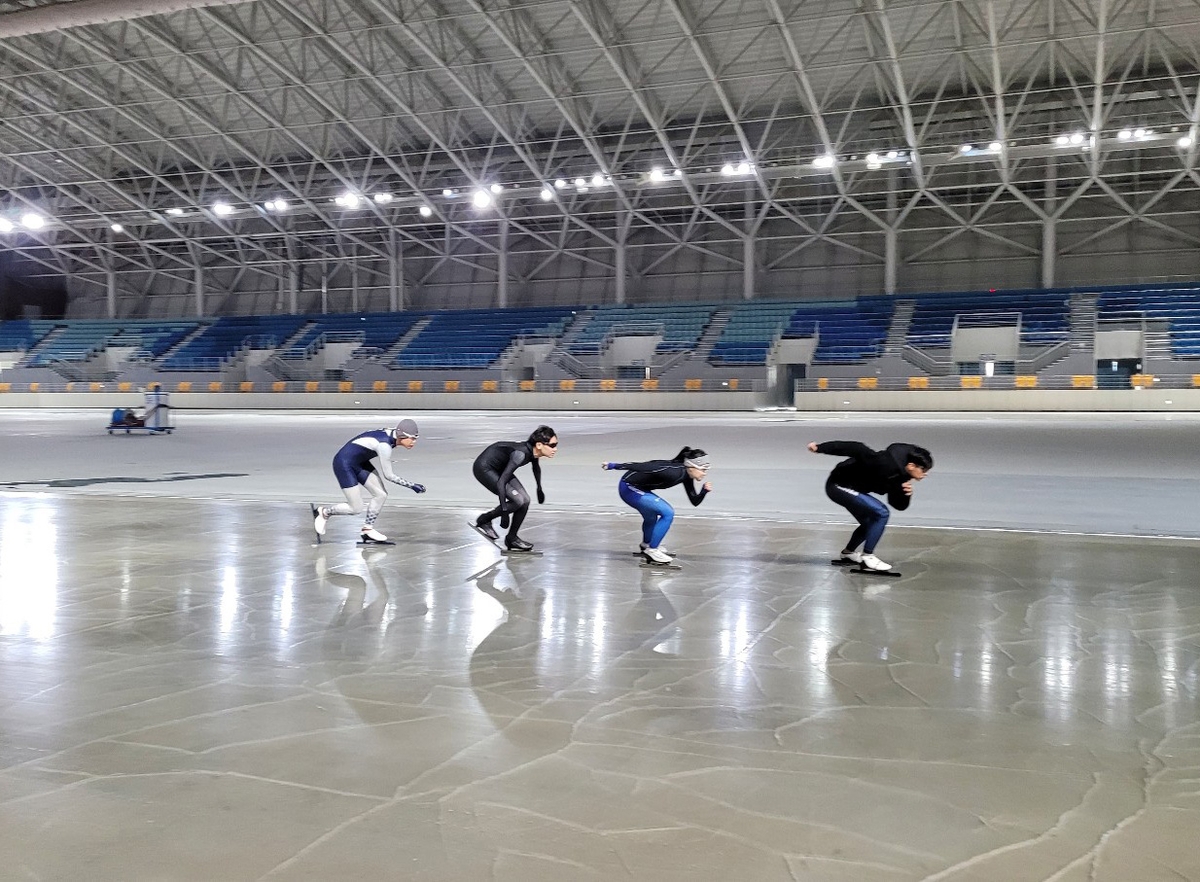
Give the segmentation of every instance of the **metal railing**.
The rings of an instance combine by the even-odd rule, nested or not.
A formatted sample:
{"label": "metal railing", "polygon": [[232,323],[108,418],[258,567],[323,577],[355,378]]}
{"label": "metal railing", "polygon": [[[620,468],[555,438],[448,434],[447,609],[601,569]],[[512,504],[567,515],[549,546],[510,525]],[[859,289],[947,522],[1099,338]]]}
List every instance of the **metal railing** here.
{"label": "metal railing", "polygon": [[[158,380],[164,391],[175,393],[209,392],[322,393],[352,393],[358,395],[366,393],[510,393],[521,394],[539,392],[569,393],[610,392],[624,393],[705,392],[764,392],[766,387],[765,381],[730,378],[726,380],[684,380],[667,384],[654,380],[595,379],[535,380],[512,381],[448,375],[444,378],[430,379],[357,381],[351,380],[280,380],[261,382],[213,379],[181,380]],[[57,392],[127,392],[134,385],[129,382],[83,380],[63,383],[32,382],[0,384],[1,393],[26,392],[50,393]]]}
{"label": "metal railing", "polygon": [[893,377],[866,376],[862,377],[818,377],[797,381],[796,388],[800,392],[837,391],[950,391],[1034,389],[1087,391],[1094,389],[1181,389],[1200,388],[1200,373],[1161,375],[1136,374],[1127,378],[1105,375],[1068,375],[1045,377],[1020,373],[990,376],[962,375],[945,376]]}

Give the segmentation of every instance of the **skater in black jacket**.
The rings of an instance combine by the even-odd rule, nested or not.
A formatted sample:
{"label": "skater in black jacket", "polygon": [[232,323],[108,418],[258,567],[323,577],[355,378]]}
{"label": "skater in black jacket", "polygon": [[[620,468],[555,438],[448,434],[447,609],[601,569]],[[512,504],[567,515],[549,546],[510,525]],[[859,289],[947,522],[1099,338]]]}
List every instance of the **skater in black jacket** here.
{"label": "skater in black jacket", "polygon": [[[682,484],[692,505],[699,506],[713,486],[704,480],[711,462],[704,450],[685,447],[671,460],[619,463],[609,462],[601,463],[604,470],[623,470],[627,473],[621,478],[618,486],[620,498],[643,516],[643,539],[639,549],[648,563],[669,563],[673,555],[660,546],[673,521],[674,508],[654,492]],[[697,489],[696,482],[703,484]]]}
{"label": "skater in black jacket", "polygon": [[841,555],[843,560],[860,564],[865,570],[888,571],[892,567],[875,556],[874,551],[886,527],[889,517],[888,506],[870,494],[886,495],[888,504],[898,510],[907,510],[914,487],[914,481],[922,481],[933,467],[933,457],[924,447],[903,443],[890,444],[885,451],[876,451],[861,442],[849,441],[831,441],[808,444],[808,451],[847,458],[833,469],[825,485],[826,494],[831,500],[847,509],[859,523]]}
{"label": "skater in black jacket", "polygon": [[558,439],[553,429],[543,425],[534,430],[526,441],[496,442],[485,449],[476,459],[473,465],[473,474],[482,485],[498,497],[499,506],[479,516],[470,526],[494,543],[499,537],[491,524],[497,517],[501,517],[501,526],[509,526],[505,542],[508,551],[531,552],[534,546],[519,537],[519,530],[528,511],[531,499],[520,480],[515,477],[516,469],[531,463],[539,505],[545,503],[545,496],[541,483],[540,458],[554,458],[558,444]]}

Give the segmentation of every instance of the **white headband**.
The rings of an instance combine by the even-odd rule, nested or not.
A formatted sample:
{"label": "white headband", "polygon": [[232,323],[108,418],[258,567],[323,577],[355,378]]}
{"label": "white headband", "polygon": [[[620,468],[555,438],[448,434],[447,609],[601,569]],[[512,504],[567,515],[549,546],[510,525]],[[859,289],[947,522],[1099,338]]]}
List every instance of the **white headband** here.
{"label": "white headband", "polygon": [[685,467],[692,468],[696,468],[703,471],[707,471],[711,466],[710,459],[706,458],[694,459],[685,459],[684,462]]}

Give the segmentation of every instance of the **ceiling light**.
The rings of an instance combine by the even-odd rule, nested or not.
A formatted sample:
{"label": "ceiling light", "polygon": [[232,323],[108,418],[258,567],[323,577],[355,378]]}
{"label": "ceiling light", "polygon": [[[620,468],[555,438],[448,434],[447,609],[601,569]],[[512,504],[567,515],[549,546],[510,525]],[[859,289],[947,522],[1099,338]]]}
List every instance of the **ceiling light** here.
{"label": "ceiling light", "polygon": [[1138,139],[1142,139],[1146,137],[1150,132],[1143,128],[1139,128],[1134,130],[1133,134],[1134,138]]}
{"label": "ceiling light", "polygon": [[120,233],[124,231],[124,226],[118,223],[113,223],[109,228],[115,233]]}
{"label": "ceiling light", "polygon": [[649,179],[653,182],[660,182],[664,180],[666,176],[661,167],[655,167],[651,168],[649,175]]}
{"label": "ceiling light", "polygon": [[739,175],[746,175],[750,174],[754,167],[748,162],[743,162],[738,164],[736,170]]}
{"label": "ceiling light", "polygon": [[455,190],[447,188],[442,191],[443,197],[449,198],[455,196]]}
{"label": "ceiling light", "polygon": [[421,205],[418,210],[420,215],[427,218],[432,216],[433,212],[432,208],[427,205]]}
{"label": "ceiling light", "polygon": [[581,177],[577,177],[574,181],[574,185],[577,189],[586,190],[587,183],[585,179]]}
{"label": "ceiling light", "polygon": [[831,154],[826,153],[814,159],[813,164],[814,167],[824,169],[833,168],[836,162],[835,157]]}
{"label": "ceiling light", "polygon": [[540,193],[540,197],[542,201],[549,201],[553,199],[554,193],[552,189],[548,187],[543,187]]}
{"label": "ceiling light", "polygon": [[732,176],[735,172],[734,166],[730,163],[725,163],[727,164],[723,165],[720,171],[722,175],[727,176]]}
{"label": "ceiling light", "polygon": [[974,146],[970,144],[964,144],[960,146],[959,151],[961,154],[965,154],[969,153],[974,150]]}
{"label": "ceiling light", "polygon": [[184,214],[184,209],[176,207],[166,209],[166,214],[173,216],[180,216]]}
{"label": "ceiling light", "polygon": [[392,193],[382,192],[374,194],[373,199],[378,204],[388,204],[392,202],[394,198]]}
{"label": "ceiling light", "polygon": [[500,194],[503,190],[502,184],[495,183],[490,186],[490,191],[494,194]]}
{"label": "ceiling light", "polygon": [[38,230],[43,228],[46,224],[46,220],[42,215],[31,212],[22,216],[21,221],[22,225],[31,230]]}
{"label": "ceiling light", "polygon": [[1191,147],[1193,143],[1193,139],[1190,135],[1186,135],[1179,138],[1177,142],[1178,147],[1185,149]]}
{"label": "ceiling light", "polygon": [[1130,140],[1133,136],[1133,131],[1128,129],[1122,129],[1118,134],[1119,140],[1125,141]]}
{"label": "ceiling light", "polygon": [[591,185],[596,188],[603,187],[607,181],[604,175],[598,172],[591,177]]}
{"label": "ceiling light", "polygon": [[221,217],[226,217],[233,213],[233,207],[227,203],[223,202],[215,202],[212,207],[213,213]]}
{"label": "ceiling light", "polygon": [[890,160],[894,160],[898,158],[899,154],[897,150],[889,150],[886,155],[886,158]]}
{"label": "ceiling light", "polygon": [[14,227],[13,223],[6,219],[0,218],[0,233],[8,233],[13,231]]}
{"label": "ceiling light", "polygon": [[1077,146],[1083,144],[1085,140],[1084,135],[1081,133],[1076,132],[1071,134],[1068,139],[1068,144]]}
{"label": "ceiling light", "polygon": [[674,177],[678,178],[682,177],[683,172],[680,168],[675,168],[672,173]]}
{"label": "ceiling light", "polygon": [[494,198],[492,194],[485,190],[477,190],[472,197],[472,202],[475,207],[479,209],[485,209],[491,206],[494,202]]}
{"label": "ceiling light", "polygon": [[567,185],[567,181],[561,178],[555,180],[554,185],[555,188],[560,190],[565,188]]}
{"label": "ceiling light", "polygon": [[993,153],[998,153],[1002,151],[1003,147],[1002,143],[998,141],[992,141],[988,146],[988,150]]}

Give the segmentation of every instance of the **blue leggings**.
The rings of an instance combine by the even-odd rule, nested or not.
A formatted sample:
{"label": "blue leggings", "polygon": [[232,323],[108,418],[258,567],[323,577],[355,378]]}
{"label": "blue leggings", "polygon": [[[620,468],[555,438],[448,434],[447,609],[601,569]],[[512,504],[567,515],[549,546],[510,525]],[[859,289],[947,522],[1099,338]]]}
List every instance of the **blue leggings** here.
{"label": "blue leggings", "polygon": [[621,499],[640,513],[643,519],[643,541],[651,548],[658,548],[673,522],[674,510],[669,503],[652,492],[643,491],[629,485],[624,481],[620,481],[618,487]]}
{"label": "blue leggings", "polygon": [[826,494],[831,500],[847,509],[859,523],[846,546],[845,550],[852,551],[865,542],[863,552],[871,555],[882,536],[889,518],[889,511],[886,504],[872,495],[845,488],[830,481],[826,485]]}

